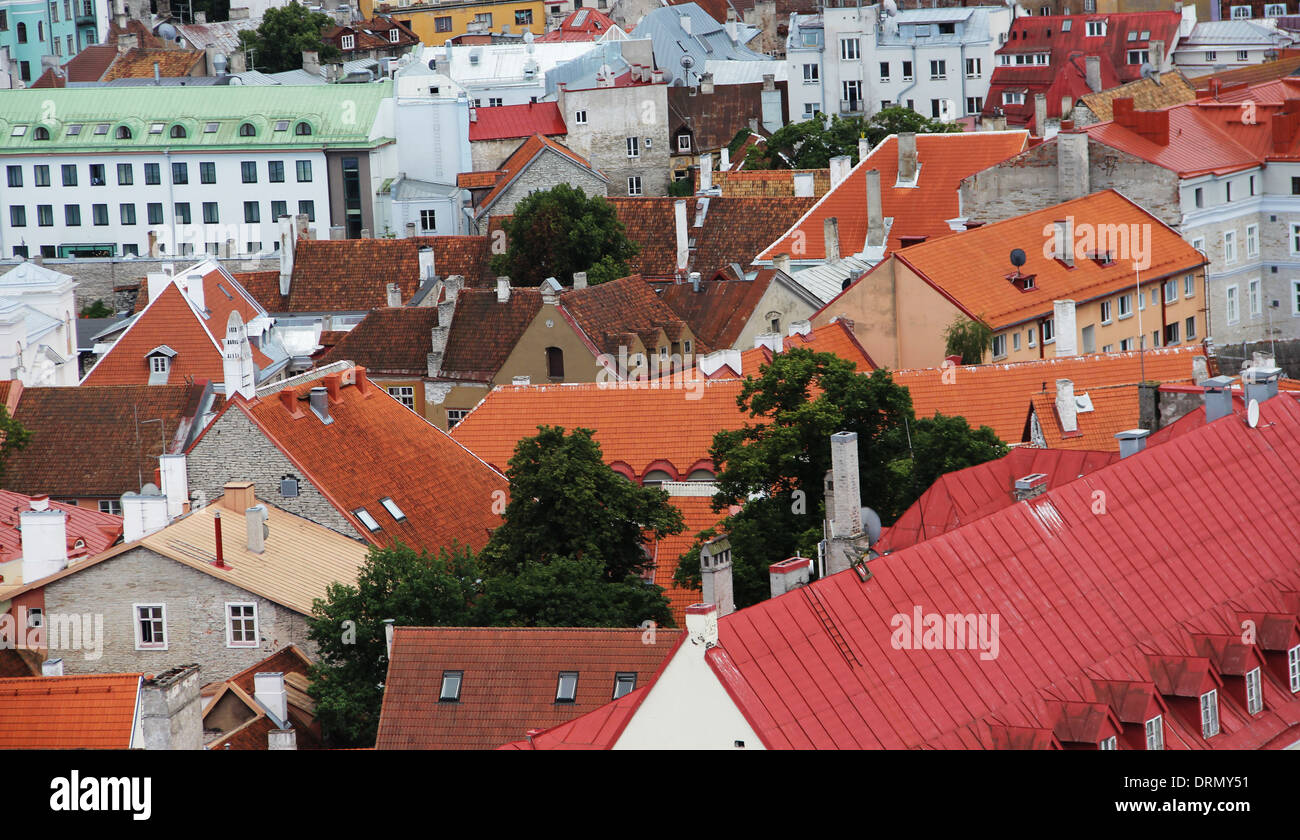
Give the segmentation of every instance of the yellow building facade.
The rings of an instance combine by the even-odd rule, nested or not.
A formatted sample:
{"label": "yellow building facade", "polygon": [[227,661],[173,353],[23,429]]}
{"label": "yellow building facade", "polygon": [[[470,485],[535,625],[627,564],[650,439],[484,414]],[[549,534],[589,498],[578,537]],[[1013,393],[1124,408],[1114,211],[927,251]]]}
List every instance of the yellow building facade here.
{"label": "yellow building facade", "polygon": [[541,0],[500,0],[492,2],[406,3],[377,3],[372,0],[360,0],[361,14],[368,19],[377,13],[388,14],[411,28],[424,44],[431,46],[441,45],[451,38],[469,33],[472,24],[478,24],[474,31],[500,33],[507,27],[510,34],[519,34],[527,30],[539,35],[545,32],[545,7]]}

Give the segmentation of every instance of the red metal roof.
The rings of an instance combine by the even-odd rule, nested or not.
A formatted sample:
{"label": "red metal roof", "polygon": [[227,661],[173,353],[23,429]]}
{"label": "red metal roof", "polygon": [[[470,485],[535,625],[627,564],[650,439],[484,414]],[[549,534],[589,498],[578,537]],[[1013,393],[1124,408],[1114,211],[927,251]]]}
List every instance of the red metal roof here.
{"label": "red metal roof", "polygon": [[597,9],[576,9],[565,18],[557,29],[536,37],[535,41],[540,43],[553,42],[572,42],[595,41],[617,25],[615,21]]}
{"label": "red metal roof", "polygon": [[475,120],[469,124],[469,138],[471,142],[529,137],[535,134],[550,136],[563,136],[567,134],[567,128],[558,104],[554,102],[542,102],[507,106],[475,108]]}
{"label": "red metal roof", "polygon": [[[65,512],[67,550],[70,559],[84,558],[98,554],[117,542],[123,531],[123,517],[104,513],[91,509],[47,500],[47,509]],[[20,525],[21,514],[32,509],[33,497],[6,490],[0,490],[0,564],[22,557]]]}
{"label": "red metal roof", "polygon": [[0,679],[0,749],[127,749],[131,746],[142,674],[135,673],[74,676]]}

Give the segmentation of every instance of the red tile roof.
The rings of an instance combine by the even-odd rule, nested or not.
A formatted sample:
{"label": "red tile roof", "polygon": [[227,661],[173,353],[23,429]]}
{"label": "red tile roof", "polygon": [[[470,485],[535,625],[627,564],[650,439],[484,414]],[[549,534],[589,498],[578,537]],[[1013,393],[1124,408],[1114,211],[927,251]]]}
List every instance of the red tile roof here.
{"label": "red tile roof", "polygon": [[[48,500],[46,509],[65,512],[66,534],[66,546],[70,560],[98,554],[113,545],[122,536],[123,524],[122,517],[103,513],[95,510]],[[0,489],[0,564],[20,558],[23,554],[20,527],[20,517],[22,513],[33,509],[31,496]]]}
{"label": "red tile roof", "polygon": [[497,169],[501,174],[492,189],[479,200],[475,208],[476,216],[480,218],[488,212],[493,204],[521,172],[533,163],[539,156],[548,151],[554,152],[569,160],[599,177],[604,177],[589,161],[567,147],[537,132],[522,142],[516,149]]}
{"label": "red tile roof", "polygon": [[0,749],[127,749],[131,747],[136,716],[141,673],[0,679]]}
{"label": "red tile roof", "polygon": [[660,298],[690,326],[694,334],[712,348],[723,349],[733,346],[771,283],[774,271],[770,269],[759,272],[753,280],[702,280],[697,292],[690,283],[673,283],[662,290]]}
{"label": "red tile roof", "polygon": [[[649,345],[657,342],[648,335],[662,329],[671,341],[677,341],[686,325],[680,316],[659,297],[639,274],[579,289],[570,289],[559,294],[559,303],[595,346],[614,356],[618,355],[621,347],[627,347],[626,335],[633,332]],[[701,345],[697,353],[709,349],[704,341],[697,336],[696,343]]]}
{"label": "red tile roof", "polygon": [[1016,480],[1034,474],[1045,474],[1045,489],[1054,489],[1118,460],[1118,454],[1110,452],[1075,451],[1018,447],[1002,458],[940,476],[894,524],[884,530],[871,549],[882,555],[897,551],[960,527],[1014,504],[1013,492]]}
{"label": "red tile roof", "polygon": [[[489,749],[517,737],[530,726],[558,724],[604,705],[613,698],[616,673],[636,673],[636,685],[647,684],[681,637],[681,630],[656,629],[649,644],[645,630],[639,629],[397,627],[395,631],[375,749]],[[573,703],[556,703],[559,673],[577,671],[576,695]],[[444,671],[463,672],[458,702],[440,702]]]}
{"label": "red tile roof", "polygon": [[48,67],[30,87],[43,88],[65,87],[68,82],[99,82],[118,55],[116,44],[110,43],[87,45],[76,55],[62,65],[63,77],[56,76]]}
{"label": "red tile roof", "polygon": [[567,16],[556,29],[536,37],[535,42],[542,43],[595,41],[618,25],[610,17],[596,9],[576,9]]}
{"label": "red tile roof", "polygon": [[741,428],[751,418],[735,405],[742,386],[738,380],[697,381],[690,389],[668,388],[602,386],[594,383],[497,387],[451,431],[453,438],[499,469],[505,469],[518,441],[536,434],[539,424],[592,429],[607,464],[637,481],[652,469],[663,469],[676,480],[685,479],[696,469],[714,470],[709,451],[716,431]]}
{"label": "red tile roof", "polygon": [[500,170],[492,170],[490,171],[464,172],[457,175],[457,186],[466,189],[491,188],[504,173]]}
{"label": "red tile roof", "polygon": [[937,412],[947,416],[964,416],[973,428],[986,424],[1005,442],[1016,445],[1024,439],[1031,399],[1040,392],[1055,393],[1056,379],[1071,379],[1077,395],[1095,388],[1124,384],[1134,385],[1143,381],[1190,382],[1193,376],[1193,357],[1204,357],[1204,349],[1200,345],[1133,352],[1086,355],[1020,363],[958,366],[951,374],[951,381],[945,382],[945,369],[935,368],[898,370],[892,373],[893,380],[908,387],[917,418],[930,417]]}
{"label": "red tile roof", "polygon": [[[398,540],[411,547],[433,551],[456,542],[478,550],[501,518],[491,510],[507,487],[506,479],[437,428],[365,379],[364,369],[344,371],[247,401],[237,396],[230,404],[246,414],[362,536],[374,544],[388,546]],[[337,389],[329,405],[331,423],[324,425],[305,404],[312,386]],[[381,527],[372,534],[353,511],[364,507]],[[399,522],[379,501],[391,497],[405,517]]]}
{"label": "red tile roof", "polygon": [[567,128],[557,102],[542,102],[508,106],[488,107],[479,107],[474,110],[476,119],[469,124],[469,138],[471,142],[523,138],[538,134],[548,136],[563,136],[567,134]]}
{"label": "red tile roof", "polygon": [[[1149,282],[1171,274],[1198,270],[1206,259],[1160,220],[1112,189],[903,249],[893,256],[964,310],[996,331],[1052,312],[1054,300],[1073,299],[1081,303],[1134,286],[1134,258],[1124,259],[1117,242],[1110,242],[1109,250],[1121,257],[1104,266],[1092,259],[1076,258],[1074,268],[1043,254],[1050,247],[1052,226],[1056,220],[1074,219],[1076,250],[1097,237],[1084,237],[1087,230],[1140,230],[1148,264],[1140,272]],[[1007,251],[1014,246],[1023,248],[1028,259],[1020,272],[1034,275],[1033,288],[1024,292],[1006,279],[1015,268],[1008,263]],[[834,310],[838,296],[824,308]]]}
{"label": "red tile roof", "polygon": [[1064,433],[1055,404],[1055,392],[1037,394],[1032,398],[1033,414],[1037,419],[1048,447],[1053,449],[1119,451],[1119,443],[1114,434],[1140,427],[1139,390],[1137,384],[1092,387],[1085,392],[1075,391],[1076,399],[1087,397],[1092,406],[1092,411],[1081,411],[1077,416],[1077,431],[1071,434]]}
{"label": "red tile roof", "polygon": [[[1228,417],[1140,453],[920,544],[871,561],[868,582],[847,571],[718,619],[718,644],[702,653],[705,661],[766,748],[1002,748],[1018,745],[1059,747],[1085,704],[1120,722],[1120,748],[1142,749],[1144,721],[1161,712],[1166,749],[1284,748],[1300,737],[1300,701],[1275,669],[1263,669],[1264,711],[1250,716],[1240,695],[1219,692],[1220,735],[1204,738],[1197,705],[1178,702],[1238,669],[1219,654],[1205,656],[1206,639],[1241,638],[1242,620],[1268,620],[1277,626],[1257,637],[1254,650],[1278,664],[1300,639],[1300,568],[1294,547],[1300,538],[1300,523],[1288,513],[1300,504],[1300,406],[1291,397],[1264,401],[1257,429]],[[893,644],[899,617],[917,614],[998,619],[996,656],[989,639],[943,649]],[[1106,501],[1107,515],[1096,512],[1098,491]]]}
{"label": "red tile roof", "polygon": [[431,329],[439,324],[437,306],[415,307],[386,308],[373,310],[352,330],[346,333],[319,359],[318,364],[323,365],[339,360],[348,360],[364,367],[373,374],[401,374],[425,377],[428,370],[428,355],[431,349]]}
{"label": "red tile roof", "polygon": [[[182,383],[188,378],[221,382],[224,378],[222,342],[230,313],[237,311],[245,324],[265,312],[250,294],[223,269],[212,267],[202,275],[203,301],[207,311],[201,312],[174,281],[148,303],[135,320],[83,378],[82,385],[112,385],[149,384],[150,372],[147,354],[162,344],[177,352],[171,359],[168,383]],[[272,361],[254,344],[252,351],[254,365],[260,369],[267,367]],[[178,279],[189,272],[176,274]]]}
{"label": "red tile roof", "polygon": [[439,377],[488,382],[495,377],[526,330],[541,309],[541,292],[535,288],[511,288],[508,302],[499,302],[496,290],[466,289],[458,293]]}
{"label": "red tile roof", "polygon": [[6,489],[28,494],[48,494],[58,498],[115,498],[130,490],[139,491],[142,481],[152,481],[165,439],[167,451],[177,452],[194,430],[207,381],[192,384],[43,387],[23,389],[13,416],[33,434],[27,448],[8,454],[2,483]]}
{"label": "red tile roof", "polygon": [[880,171],[883,217],[894,220],[888,231],[887,252],[900,248],[902,237],[926,237],[932,239],[953,233],[946,221],[961,216],[958,191],[962,179],[1025,151],[1028,134],[1022,131],[916,135],[919,173],[914,187],[898,187],[898,136],[890,135],[850,172],[846,180],[824,196],[789,229],[769,242],[757,258],[768,262],[783,252],[796,260],[825,261],[824,223],[827,218],[837,217],[841,254],[847,256],[864,251],[867,237],[866,174],[870,169]]}

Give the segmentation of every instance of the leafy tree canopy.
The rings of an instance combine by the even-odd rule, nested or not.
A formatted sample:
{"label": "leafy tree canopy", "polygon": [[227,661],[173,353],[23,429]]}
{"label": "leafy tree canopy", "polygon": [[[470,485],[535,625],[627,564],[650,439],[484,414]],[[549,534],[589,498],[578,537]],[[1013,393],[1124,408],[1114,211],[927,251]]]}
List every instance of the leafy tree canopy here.
{"label": "leafy tree canopy", "polygon": [[767,141],[750,149],[744,161],[743,169],[812,169],[827,168],[832,157],[849,155],[855,165],[859,162],[858,140],[865,137],[872,148],[891,134],[906,132],[925,133],[946,133],[960,131],[960,126],[927,118],[909,108],[894,106],[882,110],[870,118],[817,114],[813,118],[784,126],[773,134]]}
{"label": "leafy tree canopy", "polygon": [[0,481],[3,481],[5,464],[12,453],[23,449],[30,443],[32,433],[18,421],[12,417],[4,406],[0,404]]}
{"label": "leafy tree canopy", "polygon": [[552,275],[567,286],[574,272],[588,271],[588,283],[593,284],[627,276],[630,272],[627,261],[639,252],[639,246],[626,237],[624,228],[611,205],[601,196],[588,197],[581,189],[562,183],[551,189],[533,193],[518,204],[511,217],[503,225],[509,250],[492,258],[492,270],[499,276],[509,276],[515,286],[536,286]]}
{"label": "leafy tree canopy", "polygon": [[968,319],[959,314],[945,330],[946,354],[950,356],[960,356],[963,364],[979,364],[990,345],[993,335],[992,329],[981,321]]}
{"label": "leafy tree canopy", "polygon": [[320,34],[334,23],[328,15],[310,11],[295,1],[284,6],[267,10],[259,27],[255,30],[240,31],[241,48],[254,50],[250,67],[266,73],[282,72],[301,68],[303,51],[318,51],[321,64],[337,62],[342,58],[337,48],[322,41]]}

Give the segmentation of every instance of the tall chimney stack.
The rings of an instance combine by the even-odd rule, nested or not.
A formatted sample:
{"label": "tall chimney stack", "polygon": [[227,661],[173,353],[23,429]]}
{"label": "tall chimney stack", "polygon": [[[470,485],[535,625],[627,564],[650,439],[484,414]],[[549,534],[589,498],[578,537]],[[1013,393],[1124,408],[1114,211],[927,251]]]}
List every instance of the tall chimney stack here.
{"label": "tall chimney stack", "polygon": [[885,234],[880,174],[879,170],[872,169],[866,173],[866,200],[868,215],[868,228],[866,244],[868,248],[877,248],[885,246]]}
{"label": "tall chimney stack", "polygon": [[854,537],[863,533],[859,479],[858,435],[854,432],[840,432],[831,435],[832,477],[834,494],[832,510],[828,510],[832,517],[830,530],[832,537]]}
{"label": "tall chimney stack", "polygon": [[769,577],[771,598],[775,598],[791,590],[807,584],[811,576],[812,558],[795,557],[773,564],[769,568]]}
{"label": "tall chimney stack", "polygon": [[676,268],[678,272],[684,272],[687,266],[689,257],[689,244],[687,232],[687,208],[685,199],[677,199],[674,204],[674,215],[676,242]]}
{"label": "tall chimney stack", "polygon": [[898,155],[898,182],[903,183],[910,183],[916,180],[918,172],[918,158],[916,134],[912,132],[904,132],[897,135]]}
{"label": "tall chimney stack", "polygon": [[731,549],[727,535],[722,535],[712,539],[701,546],[700,553],[703,598],[704,602],[716,605],[719,618],[735,611],[732,572]]}
{"label": "tall chimney stack", "polygon": [[67,567],[67,515],[65,511],[50,509],[48,496],[33,496],[30,501],[30,510],[22,511],[19,516],[22,559],[22,583],[28,584],[56,573]]}
{"label": "tall chimney stack", "polygon": [[1060,422],[1063,433],[1071,434],[1078,431],[1077,412],[1073,382],[1068,379],[1059,379],[1056,381],[1057,391],[1055,402],[1055,406]]}
{"label": "tall chimney stack", "polygon": [[840,252],[838,232],[838,219],[835,217],[829,217],[824,220],[824,236],[826,256],[826,263],[837,262],[840,258]]}
{"label": "tall chimney stack", "polygon": [[1093,55],[1085,57],[1085,75],[1086,83],[1091,92],[1096,93],[1101,91],[1102,87],[1100,69],[1100,56]]}

